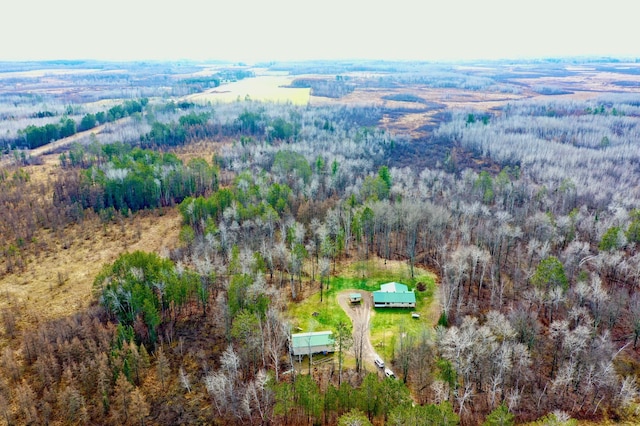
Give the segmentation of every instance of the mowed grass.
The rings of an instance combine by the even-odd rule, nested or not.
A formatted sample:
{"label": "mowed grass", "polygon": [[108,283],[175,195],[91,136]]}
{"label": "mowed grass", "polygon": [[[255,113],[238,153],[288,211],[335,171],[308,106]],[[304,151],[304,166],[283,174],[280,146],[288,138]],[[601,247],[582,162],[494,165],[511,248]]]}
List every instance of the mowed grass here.
{"label": "mowed grass", "polygon": [[[337,276],[331,278],[328,289],[325,289],[321,303],[319,290],[304,301],[290,303],[288,312],[293,326],[293,332],[302,332],[328,330],[335,330],[340,320],[350,324],[350,320],[337,301],[337,294],[343,291],[354,290],[374,291],[379,290],[381,284],[394,281],[408,285],[409,289],[416,291],[416,309],[374,308],[370,325],[371,341],[377,352],[387,359],[391,359],[400,333],[406,333],[417,337],[422,331],[432,329],[437,319],[432,315],[436,287],[434,274],[419,268],[414,268],[414,278],[411,278],[408,266],[403,262],[393,262],[374,259],[369,261],[348,263],[337,272]],[[425,291],[417,291],[418,283],[424,283]],[[420,313],[420,318],[414,320],[411,316],[412,312]]]}
{"label": "mowed grass", "polygon": [[[428,306],[423,299],[422,303],[418,302],[419,297],[417,292],[417,306],[415,311],[404,309],[382,308],[375,308],[375,313],[370,324],[371,342],[376,351],[383,359],[388,360],[393,359],[400,337],[412,337],[417,339],[422,333],[426,333],[430,335],[434,325],[429,319],[426,313]],[[411,312],[416,312],[420,313],[420,318],[416,319],[411,317]]]}
{"label": "mowed grass", "polygon": [[337,326],[341,321],[350,325],[350,319],[338,304],[335,296],[331,297],[324,297],[321,303],[319,291],[301,302],[292,302],[289,306],[288,312],[292,323],[292,333],[331,330],[335,330]]}

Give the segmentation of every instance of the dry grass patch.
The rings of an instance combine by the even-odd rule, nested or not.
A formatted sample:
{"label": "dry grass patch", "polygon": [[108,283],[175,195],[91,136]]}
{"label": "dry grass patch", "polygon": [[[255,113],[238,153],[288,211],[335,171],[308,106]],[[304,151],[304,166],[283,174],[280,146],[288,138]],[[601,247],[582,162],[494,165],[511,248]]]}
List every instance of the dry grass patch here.
{"label": "dry grass patch", "polygon": [[235,142],[235,140],[231,138],[226,138],[219,140],[213,140],[209,139],[201,140],[173,148],[172,151],[185,165],[191,160],[197,158],[201,158],[205,160],[210,164],[212,163],[214,154],[219,151],[224,146],[229,146]]}
{"label": "dry grass patch", "polygon": [[151,213],[139,214],[122,219],[120,223],[103,224],[96,216],[92,215],[82,223],[69,226],[58,233],[48,230],[39,231],[37,238],[44,249],[39,253],[28,256],[25,270],[6,275],[0,278],[0,310],[8,307],[17,308],[22,323],[32,323],[45,319],[50,319],[69,315],[91,304],[94,299],[92,295],[93,280],[104,264],[113,262],[122,252],[138,250],[160,252],[173,247],[177,244],[181,220],[179,213],[174,208],[165,210],[164,215],[156,215]]}
{"label": "dry grass patch", "polygon": [[49,180],[53,181],[56,176],[56,172],[60,164],[59,155],[53,154],[49,154],[45,155],[41,155],[39,159],[40,164],[25,166],[21,167],[30,175],[30,181],[37,184],[40,183],[46,184]]}
{"label": "dry grass patch", "polygon": [[427,132],[424,131],[425,126],[435,126],[437,123],[434,118],[435,112],[428,112],[424,113],[407,113],[397,118],[390,117],[389,115],[385,115],[380,122],[380,125],[385,128],[397,132],[403,133],[416,138],[425,136]]}
{"label": "dry grass patch", "polygon": [[[119,218],[113,222],[103,223],[94,212],[87,211],[81,223],[70,225],[60,230],[42,229],[35,232],[35,243],[24,256],[24,268],[16,267],[14,272],[0,276],[0,311],[8,308],[17,314],[19,328],[46,319],[52,319],[72,314],[86,307],[93,302],[92,285],[96,275],[105,264],[113,262],[122,252],[140,250],[161,253],[176,246],[182,219],[174,207],[160,212],[140,212],[128,218]],[[59,170],[59,157],[56,153],[40,156],[40,164],[22,167],[30,175],[30,185],[42,185],[50,190]],[[204,141],[184,148],[177,154],[186,162],[195,157],[201,157],[210,162],[219,142]]]}
{"label": "dry grass patch", "polygon": [[[403,86],[396,89],[386,89],[356,88],[352,93],[336,99],[312,96],[310,101],[311,105],[323,105],[378,106],[389,110],[400,109],[402,113],[385,115],[379,124],[391,131],[406,134],[412,137],[420,138],[425,136],[429,133],[428,128],[437,124],[439,120],[436,116],[439,112],[458,109],[465,110],[490,111],[503,106],[507,103],[527,97],[526,93],[516,94],[449,88],[434,88],[415,85],[411,86]],[[423,100],[425,104],[414,102],[403,102],[385,99],[385,98],[394,95],[412,95]]]}

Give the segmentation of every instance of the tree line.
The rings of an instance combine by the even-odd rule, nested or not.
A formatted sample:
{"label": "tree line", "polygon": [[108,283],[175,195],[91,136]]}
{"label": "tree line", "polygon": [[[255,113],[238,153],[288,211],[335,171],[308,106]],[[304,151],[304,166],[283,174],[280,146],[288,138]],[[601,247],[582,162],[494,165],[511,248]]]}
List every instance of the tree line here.
{"label": "tree line", "polygon": [[21,143],[16,142],[18,146],[25,146],[30,149],[33,149],[47,144],[53,141],[68,137],[80,132],[92,129],[98,125],[117,120],[137,113],[141,113],[148,102],[148,98],[143,98],[138,101],[134,100],[128,100],[121,104],[113,106],[109,110],[96,113],[86,113],[78,124],[72,119],[64,116],[59,123],[52,123],[41,126],[31,125],[22,130],[18,131],[19,140]]}
{"label": "tree line", "polygon": [[185,197],[205,194],[217,189],[218,181],[217,167],[200,158],[192,159],[186,166],[172,153],[161,154],[155,151],[137,148],[122,144],[107,144],[88,152],[80,147],[60,156],[62,164],[71,168],[65,176],[54,184],[54,205],[62,206],[77,205],[82,209],[91,208],[97,212],[108,209],[125,213],[171,205],[181,202]]}

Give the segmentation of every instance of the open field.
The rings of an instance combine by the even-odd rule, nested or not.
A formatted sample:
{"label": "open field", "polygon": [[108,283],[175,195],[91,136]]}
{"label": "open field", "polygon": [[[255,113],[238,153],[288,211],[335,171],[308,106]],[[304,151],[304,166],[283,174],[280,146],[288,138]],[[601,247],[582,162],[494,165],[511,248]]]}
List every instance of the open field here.
{"label": "open field", "polygon": [[177,244],[180,222],[180,218],[175,209],[169,209],[163,216],[150,215],[138,215],[130,219],[124,219],[122,223],[110,223],[104,226],[95,215],[81,224],[72,225],[63,230],[63,243],[56,236],[47,231],[41,231],[37,237],[41,244],[48,246],[47,250],[37,255],[30,256],[25,271],[3,276],[0,280],[0,309],[7,307],[14,307],[18,309],[23,320],[31,323],[54,318],[70,315],[86,307],[93,301],[92,286],[95,277],[104,265],[114,261],[121,252],[140,250],[163,253]]}
{"label": "open field", "polygon": [[[102,223],[96,214],[89,211],[82,223],[71,225],[57,233],[45,229],[39,230],[36,237],[39,246],[47,248],[29,256],[25,270],[5,275],[0,278],[0,309],[11,306],[24,314],[23,319],[29,322],[66,316],[88,306],[94,299],[92,292],[93,280],[104,265],[113,262],[122,252],[138,250],[165,253],[177,247],[181,220],[176,208],[167,208],[160,212],[141,212],[117,222]],[[59,166],[59,156],[48,152],[61,149],[71,144],[84,134],[78,134],[30,151],[30,155],[39,157],[39,163],[22,167],[28,173],[33,184],[43,184],[55,179]],[[185,163],[194,158],[203,158],[210,162],[214,152],[220,149],[220,142],[202,141],[176,149],[176,155]],[[99,132],[103,125],[83,133]]]}
{"label": "open field", "polygon": [[310,96],[309,97],[310,90],[306,88],[295,88],[285,87],[290,85],[292,78],[287,76],[259,75],[259,76],[248,78],[235,82],[227,83],[213,89],[210,89],[204,92],[186,96],[185,99],[191,101],[200,103],[213,102],[232,102],[247,99],[266,102],[285,103],[290,102],[297,105],[305,105],[309,102]]}
{"label": "open field", "polygon": [[[422,138],[429,134],[430,130],[442,120],[440,113],[456,110],[499,113],[500,109],[508,103],[524,99],[545,101],[562,100],[586,100],[613,93],[640,94],[640,77],[638,64],[619,64],[615,66],[572,67],[568,65],[557,70],[546,70],[543,64],[538,67],[496,66],[458,66],[452,68],[457,72],[462,72],[464,76],[478,77],[503,75],[485,88],[434,87],[424,83],[393,83],[391,87],[369,87],[365,82],[385,75],[369,75],[358,72],[345,73],[345,77],[352,77],[355,87],[353,92],[338,98],[311,96],[310,105],[373,105],[383,108],[385,113],[380,123],[381,126],[397,133],[404,133],[413,138]],[[390,96],[407,95],[418,98],[422,102],[402,102],[389,100]],[[306,75],[301,77],[320,79],[323,75]]]}
{"label": "open field", "polygon": [[[121,253],[139,250],[165,254],[177,247],[181,218],[176,208],[167,208],[160,212],[140,212],[128,218],[122,218],[114,222],[103,223],[94,212],[88,211],[81,223],[69,225],[63,230],[57,232],[47,229],[40,229],[36,235],[38,250],[27,255],[24,271],[18,270],[0,277],[0,310],[8,307],[16,312],[24,325],[35,322],[67,316],[85,308],[95,300],[92,290],[93,281],[103,266],[114,261]],[[44,184],[56,179],[59,168],[59,154],[46,154],[51,150],[58,150],[70,145],[83,134],[78,134],[30,151],[32,156],[40,157],[37,164],[24,166],[23,170],[29,174],[31,183],[35,185]],[[209,161],[220,146],[220,142],[203,141],[178,148],[176,154],[184,163],[194,158],[204,158]],[[98,132],[100,128],[95,128],[86,132]]]}
{"label": "open field", "polygon": [[[163,253],[177,245],[181,217],[175,209],[167,209],[161,214],[149,212],[122,219],[118,222],[102,223],[96,214],[89,212],[81,223],[73,224],[57,232],[41,228],[36,234],[37,246],[43,248],[28,255],[24,270],[4,275],[0,279],[0,309],[11,307],[17,309],[22,320],[30,323],[70,315],[87,306],[93,301],[92,290],[93,280],[104,264],[113,262],[121,252],[140,250]],[[59,163],[57,155],[42,155],[42,164],[24,167],[34,184],[44,183],[53,178]]]}

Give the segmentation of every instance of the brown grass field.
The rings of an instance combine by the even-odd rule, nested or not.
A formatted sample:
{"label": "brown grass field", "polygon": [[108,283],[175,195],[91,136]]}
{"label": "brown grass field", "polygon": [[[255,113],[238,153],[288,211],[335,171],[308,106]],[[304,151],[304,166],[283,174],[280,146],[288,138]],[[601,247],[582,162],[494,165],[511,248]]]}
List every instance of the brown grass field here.
{"label": "brown grass field", "polygon": [[96,275],[105,264],[112,262],[123,252],[139,250],[161,252],[176,246],[180,224],[180,217],[175,209],[168,209],[163,216],[147,215],[137,215],[122,222],[102,225],[97,217],[91,217],[79,225],[73,225],[64,230],[64,241],[60,241],[48,231],[40,231],[39,240],[47,244],[49,249],[38,254],[30,254],[25,271],[6,275],[0,279],[0,309],[8,307],[18,308],[22,320],[30,322],[69,315],[89,305],[93,299],[92,292],[92,285]]}
{"label": "brown grass field", "polygon": [[[69,226],[59,234],[49,230],[38,230],[36,238],[45,249],[28,255],[25,270],[0,276],[0,311],[6,308],[12,309],[18,316],[19,324],[33,324],[43,320],[66,316],[88,306],[95,300],[92,291],[93,281],[103,266],[114,261],[120,254],[137,250],[148,251],[164,254],[178,245],[181,220],[177,208],[166,208],[161,212],[140,212],[119,222],[103,224],[97,216],[89,211],[83,223]],[[33,155],[39,157],[41,164],[23,167],[33,183],[46,182],[55,178],[59,164],[58,154],[46,154],[46,150],[34,151]],[[176,148],[176,155],[185,162],[197,157],[212,161],[213,155],[223,142],[217,141],[202,141]],[[66,142],[71,137],[57,142]]]}
{"label": "brown grass field", "polygon": [[[38,230],[36,239],[44,249],[27,254],[25,269],[0,277],[0,309],[9,308],[17,312],[19,323],[35,323],[42,320],[69,315],[89,305],[94,299],[92,295],[92,285],[96,275],[105,264],[113,262],[122,252],[140,250],[163,253],[177,245],[180,226],[180,217],[176,208],[168,208],[160,213],[144,213],[125,218],[118,222],[103,224],[95,214],[89,212],[81,224],[74,224],[57,233],[50,230]],[[42,164],[25,167],[33,182],[45,182],[53,176],[58,165],[57,155],[43,155]]]}
{"label": "brown grass field", "polygon": [[[137,250],[148,251],[164,254],[178,246],[181,221],[177,208],[166,208],[161,212],[141,212],[119,221],[105,224],[92,212],[88,212],[82,224],[74,224],[57,233],[50,230],[38,230],[36,238],[42,251],[28,253],[24,269],[0,276],[0,311],[7,308],[16,314],[20,328],[29,324],[33,325],[41,321],[70,315],[96,301],[92,291],[93,281],[103,266],[114,261],[120,254]],[[54,180],[59,166],[59,154],[47,154],[51,144],[31,152],[33,156],[39,157],[39,164],[24,167],[34,184],[43,183]],[[221,144],[231,142],[206,140],[176,148],[176,155],[185,163],[196,157],[205,158],[210,164],[214,154]],[[56,142],[56,149],[71,144],[78,134]],[[4,344],[1,337],[0,347]]]}
{"label": "brown grass field", "polygon": [[[434,88],[423,85],[407,85],[386,89],[357,87],[353,92],[341,98],[333,99],[311,95],[309,103],[313,105],[376,105],[387,110],[402,109],[402,114],[385,114],[380,125],[388,130],[409,135],[413,138],[421,138],[427,136],[430,128],[440,122],[436,114],[448,111],[459,110],[496,112],[499,108],[510,102],[525,99],[550,101],[555,100],[577,100],[582,101],[613,93],[625,93],[640,94],[640,75],[626,74],[600,70],[590,67],[578,67],[566,66],[566,70],[575,74],[567,76],[548,76],[511,78],[510,82],[518,84],[521,93],[507,93],[487,91],[482,90],[478,91],[454,88]],[[441,105],[425,110],[425,105],[413,102],[386,101],[383,97],[396,94],[410,94],[421,98],[428,103]],[[571,92],[567,94],[551,95],[540,94],[533,89],[537,86],[548,86]],[[461,67],[457,69],[497,73],[501,69],[488,67]],[[622,86],[614,84],[620,81],[637,83],[637,86]],[[361,73],[346,74],[355,80],[362,77]],[[323,77],[318,75],[308,75],[300,77],[317,78]],[[638,68],[638,64],[629,64],[628,68]],[[517,76],[518,72],[506,69]]]}

